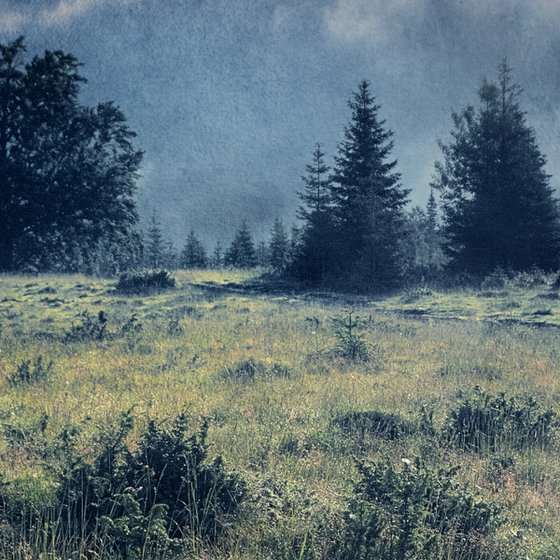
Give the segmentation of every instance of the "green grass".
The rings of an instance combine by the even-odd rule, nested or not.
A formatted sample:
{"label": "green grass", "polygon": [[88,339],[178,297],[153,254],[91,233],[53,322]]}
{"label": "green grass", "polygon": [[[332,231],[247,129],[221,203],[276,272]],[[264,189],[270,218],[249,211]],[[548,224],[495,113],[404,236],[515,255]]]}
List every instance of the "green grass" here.
{"label": "green grass", "polygon": [[[231,290],[255,278],[251,273],[232,271],[199,271],[177,274],[178,288],[154,296],[128,297],[115,293],[112,282],[79,276],[0,277],[0,422],[4,435],[0,440],[0,474],[32,500],[52,495],[50,476],[38,464],[28,442],[10,446],[5,427],[16,427],[28,435],[43,413],[49,417],[45,437],[48,441],[69,424],[81,424],[90,436],[122,411],[132,407],[141,427],[146,418],[168,418],[186,410],[195,418],[209,418],[211,453],[222,456],[228,468],[243,475],[256,499],[238,521],[227,542],[205,553],[211,558],[239,558],[289,558],[290,542],[313,532],[320,519],[338,525],[356,474],[355,459],[378,461],[422,456],[435,464],[460,464],[459,479],[477,488],[482,496],[504,507],[508,520],[495,537],[500,542],[512,541],[532,559],[554,558],[553,545],[560,541],[560,455],[556,439],[547,449],[503,450],[512,460],[511,467],[499,467],[493,454],[465,454],[422,435],[394,439],[350,437],[336,426],[336,418],[353,411],[375,411],[393,414],[417,424],[422,405],[432,411],[436,428],[444,423],[449,410],[476,386],[492,393],[535,396],[543,406],[560,413],[560,331],[554,328],[535,328],[534,324],[560,325],[560,302],[547,287],[421,294],[412,301],[400,295],[385,299],[355,298],[355,313],[364,321],[359,333],[381,360],[353,362],[332,354],[337,343],[331,319],[349,309],[350,299],[312,294],[256,294]],[[82,312],[106,312],[109,339],[68,341],[65,337]],[[39,356],[55,365],[46,381],[17,387],[7,379],[22,362]],[[223,373],[248,359],[262,364],[263,371],[289,371],[289,375],[258,375],[246,382]],[[274,484],[282,488],[283,504],[271,523],[261,490]],[[309,537],[306,547],[314,547],[316,558],[327,558],[323,541]],[[121,326],[134,315],[142,328],[140,332],[120,333]]]}

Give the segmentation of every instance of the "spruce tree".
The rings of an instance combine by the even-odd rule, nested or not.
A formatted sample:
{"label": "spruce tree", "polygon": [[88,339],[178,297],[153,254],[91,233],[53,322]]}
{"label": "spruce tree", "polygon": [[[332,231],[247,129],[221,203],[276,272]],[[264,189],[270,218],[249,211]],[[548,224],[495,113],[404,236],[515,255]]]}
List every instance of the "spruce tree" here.
{"label": "spruce tree", "polygon": [[266,243],[264,239],[258,243],[255,252],[256,264],[257,266],[265,268],[269,266],[269,248]]}
{"label": "spruce tree", "polygon": [[304,185],[304,190],[298,194],[303,203],[298,212],[298,217],[304,221],[300,237],[300,242],[290,261],[293,273],[301,280],[315,284],[323,282],[329,273],[333,275],[335,264],[334,260],[337,237],[334,228],[334,223],[330,201],[330,191],[331,183],[329,175],[330,169],[325,163],[325,154],[321,148],[321,144],[317,143],[312,155],[312,163],[305,166],[306,174],[302,178]]}
{"label": "spruce tree", "polygon": [[391,139],[393,133],[383,127],[385,123],[378,118],[379,107],[370,92],[370,84],[364,79],[348,104],[352,112],[350,124],[345,128],[345,139],[339,146],[332,178],[331,195],[335,221],[339,239],[338,257],[340,280],[355,283],[361,288],[372,290],[382,290],[392,287],[399,281],[401,270],[400,240],[403,224],[403,208],[407,201],[408,191],[401,186],[399,174],[395,172],[396,161],[388,159],[393,146]]}
{"label": "spruce tree", "polygon": [[479,275],[487,274],[498,267],[522,270],[536,266],[547,270],[556,269],[560,263],[560,224],[558,208],[545,168],[546,160],[538,147],[534,130],[526,123],[526,115],[519,105],[520,87],[511,82],[511,70],[504,59],[499,66],[497,83],[484,82],[479,91],[480,105],[477,111],[472,105],[452,117],[455,126],[450,144],[442,144],[443,162],[436,164],[436,174],[433,185],[441,192],[444,216],[444,228],[452,269]]}
{"label": "spruce tree", "polygon": [[212,256],[212,266],[216,268],[222,267],[223,263],[223,256],[224,254],[222,246],[220,242],[221,241],[217,241],[215,246],[214,249]]}
{"label": "spruce tree", "polygon": [[145,250],[145,264],[148,268],[157,269],[164,266],[164,254],[165,250],[164,245],[164,240],[161,225],[154,210],[150,218],[149,224],[146,231]]}
{"label": "spruce tree", "polygon": [[195,268],[204,268],[208,265],[208,261],[205,249],[193,229],[191,229],[185,245],[181,254],[181,266],[186,269]]}
{"label": "spruce tree", "polygon": [[272,271],[278,274],[284,272],[288,265],[289,253],[289,239],[284,225],[281,219],[277,217],[275,220],[271,233],[268,255],[268,261]]}
{"label": "spruce tree", "polygon": [[303,203],[299,210],[299,216],[308,222],[313,214],[327,210],[330,198],[330,188],[331,184],[329,174],[330,169],[325,162],[325,154],[322,150],[321,144],[317,143],[312,154],[312,163],[306,165],[306,174],[302,178],[304,185],[304,190],[298,194]]}
{"label": "spruce tree", "polygon": [[243,221],[234,238],[230,246],[224,256],[224,265],[240,268],[251,268],[256,266],[256,254],[251,234],[245,221]]}

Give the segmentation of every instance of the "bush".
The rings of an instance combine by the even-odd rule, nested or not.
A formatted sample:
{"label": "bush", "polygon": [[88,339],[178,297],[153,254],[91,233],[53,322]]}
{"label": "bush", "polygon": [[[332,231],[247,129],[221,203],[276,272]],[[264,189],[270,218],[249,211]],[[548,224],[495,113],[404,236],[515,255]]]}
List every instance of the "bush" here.
{"label": "bush", "polygon": [[167,270],[158,270],[156,271],[149,271],[126,273],[121,275],[116,286],[118,292],[129,295],[145,295],[153,293],[157,293],[171,289],[176,288],[176,281]]}
{"label": "bush", "polygon": [[520,449],[535,447],[545,448],[549,443],[558,424],[557,416],[553,411],[543,409],[537,401],[531,397],[517,398],[506,398],[504,393],[494,396],[486,393],[477,387],[471,396],[467,397],[458,407],[449,414],[443,436],[445,441],[463,450],[472,452],[495,451],[505,447]]}
{"label": "bush", "polygon": [[78,314],[81,321],[77,324],[73,323],[70,329],[65,336],[65,341],[68,342],[104,341],[113,339],[118,336],[125,336],[129,337],[138,334],[142,329],[142,325],[135,314],[131,315],[124,323],[122,323],[117,331],[108,331],[109,319],[106,313],[102,310],[98,312],[97,316],[90,314],[87,310]]}
{"label": "bush", "polygon": [[353,317],[351,310],[345,317],[335,317],[331,318],[337,343],[333,351],[333,355],[347,359],[353,362],[369,362],[372,356],[367,344],[362,334],[356,332],[361,325],[360,317]]}
{"label": "bush", "polygon": [[237,363],[233,366],[222,371],[222,376],[224,379],[243,382],[251,382],[258,379],[275,378],[287,378],[291,377],[292,373],[288,367],[278,363],[268,365],[262,362],[250,358]]}
{"label": "bush", "polygon": [[122,414],[119,421],[102,432],[98,438],[94,458],[88,460],[78,452],[73,435],[69,432],[62,439],[56,470],[59,478],[58,499],[61,523],[60,532],[61,542],[88,539],[88,549],[99,552],[104,550],[123,558],[133,558],[142,551],[141,557],[160,557],[164,551],[191,544],[195,541],[214,541],[229,524],[245,494],[245,483],[236,475],[228,473],[219,457],[212,462],[208,462],[207,428],[206,424],[190,435],[185,435],[190,422],[185,415],[180,415],[169,423],[149,422],[133,452],[128,449],[127,441],[133,426],[133,417],[130,411]]}
{"label": "bush", "polygon": [[352,411],[338,417],[333,420],[333,424],[343,430],[346,434],[359,436],[362,439],[369,435],[389,440],[396,440],[411,434],[415,432],[416,428],[413,424],[404,420],[399,415],[375,411],[368,411],[362,412]]}
{"label": "bush", "polygon": [[20,363],[15,372],[14,372],[7,376],[8,384],[13,387],[31,385],[37,384],[46,381],[50,378],[54,365],[52,361],[44,362],[41,354],[32,363],[31,360],[26,360]]}
{"label": "bush", "polygon": [[350,501],[345,515],[346,525],[345,533],[336,555],[338,560],[368,560],[373,557],[385,560],[431,560],[442,557],[459,558],[473,560],[484,557],[484,539],[500,524],[498,508],[478,499],[469,489],[458,484],[455,480],[457,468],[430,468],[418,459],[412,461],[403,458],[401,469],[396,469],[389,461],[369,466],[363,463],[357,464],[361,478],[355,487],[355,496]]}

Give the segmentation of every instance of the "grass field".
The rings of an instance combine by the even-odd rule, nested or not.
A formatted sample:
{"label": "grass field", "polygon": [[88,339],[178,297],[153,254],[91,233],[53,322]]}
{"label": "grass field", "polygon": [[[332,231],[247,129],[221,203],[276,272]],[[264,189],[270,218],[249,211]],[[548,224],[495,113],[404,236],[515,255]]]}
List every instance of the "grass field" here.
{"label": "grass field", "polygon": [[[45,457],[68,427],[79,427],[79,449],[84,457],[93,456],[100,434],[109,433],[123,411],[132,410],[135,425],[126,435],[127,448],[134,449],[150,418],[164,421],[186,411],[194,429],[208,419],[209,461],[220,455],[227,470],[243,478],[247,494],[225,532],[210,542],[193,538],[190,549],[175,553],[184,558],[333,558],[333,543],[344,539],[350,504],[360,475],[357,464],[390,464],[399,474],[419,456],[432,468],[460,466],[454,480],[467,487],[476,501],[501,506],[500,521],[484,538],[477,557],[441,549],[434,558],[520,558],[559,560],[560,549],[560,455],[555,414],[560,413],[560,298],[548,285],[442,292],[411,290],[385,299],[305,293],[265,292],[254,282],[244,289],[252,274],[232,271],[177,272],[178,288],[154,295],[128,296],[117,293],[111,281],[78,276],[0,277],[0,456],[2,523],[0,530],[0,556],[18,558],[109,558],[115,551],[91,552],[79,540],[66,542],[61,554],[56,531],[37,530],[45,505],[56,501],[58,479]],[[521,444],[503,423],[496,438],[468,447],[456,429],[459,407],[477,394],[515,397],[518,408],[507,413],[529,423],[548,413],[545,437],[530,426]],[[353,355],[332,319],[348,320],[350,310],[358,323],[349,336],[366,354]],[[385,558],[425,558],[414,552],[423,532],[420,522],[407,549],[390,549]],[[368,416],[350,413],[377,413],[397,426],[393,432],[367,424]],[[153,557],[137,549],[121,554],[126,558]],[[374,558],[356,549],[353,558]],[[392,531],[404,543],[404,528]]]}

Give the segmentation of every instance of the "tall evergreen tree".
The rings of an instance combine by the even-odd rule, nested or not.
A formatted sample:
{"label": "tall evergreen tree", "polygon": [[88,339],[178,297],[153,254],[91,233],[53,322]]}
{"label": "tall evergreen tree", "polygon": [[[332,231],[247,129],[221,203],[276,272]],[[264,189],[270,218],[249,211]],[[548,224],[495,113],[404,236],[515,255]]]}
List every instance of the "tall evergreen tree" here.
{"label": "tall evergreen tree", "polygon": [[239,268],[251,268],[256,266],[256,254],[251,234],[245,221],[243,221],[234,238],[230,246],[224,256],[224,264],[227,266],[231,266]]}
{"label": "tall evergreen tree", "polygon": [[211,263],[213,267],[218,268],[222,266],[223,264],[223,256],[224,254],[222,246],[220,242],[221,241],[217,241],[212,255]]}
{"label": "tall evergreen tree", "polygon": [[154,210],[150,218],[149,224],[146,231],[145,248],[145,262],[146,266],[153,269],[157,269],[164,266],[164,261],[165,243],[161,225]]}
{"label": "tall evergreen tree", "polygon": [[389,288],[398,281],[400,274],[400,234],[403,224],[403,208],[407,201],[408,191],[401,186],[399,174],[395,172],[396,161],[388,159],[393,146],[391,131],[384,128],[385,123],[378,118],[379,107],[371,94],[369,82],[363,79],[349,103],[352,114],[350,123],[345,130],[345,139],[339,146],[332,178],[331,196],[341,249],[338,255],[342,278],[351,279],[365,288],[376,290]]}
{"label": "tall evergreen tree", "polygon": [[191,229],[185,245],[181,254],[181,266],[184,268],[204,268],[208,265],[208,261],[205,248],[204,247],[195,233],[193,229]]}
{"label": "tall evergreen tree", "polygon": [[256,248],[255,253],[256,265],[264,268],[269,266],[269,248],[266,242],[263,238],[258,244]]}
{"label": "tall evergreen tree", "polygon": [[306,165],[306,174],[302,178],[304,185],[304,190],[298,194],[303,203],[299,210],[299,214],[302,219],[309,221],[313,214],[327,210],[330,198],[330,190],[331,184],[329,174],[330,169],[325,162],[325,154],[322,150],[321,144],[317,143],[312,154],[312,163]]}
{"label": "tall evergreen tree", "polygon": [[560,261],[560,224],[558,208],[545,168],[546,159],[538,148],[534,131],[526,122],[526,115],[519,106],[520,87],[511,82],[511,71],[505,60],[499,65],[497,83],[484,82],[479,92],[480,104],[478,111],[470,105],[460,113],[452,115],[455,127],[450,144],[441,144],[444,160],[436,165],[436,175],[433,184],[442,194],[447,246],[453,269],[483,275],[498,267],[520,270],[536,266],[549,270],[558,268]]}
{"label": "tall evergreen tree", "polygon": [[7,45],[0,45],[0,271],[32,265],[39,269],[57,267],[62,270],[82,268],[101,247],[114,252],[114,258],[121,258],[130,242],[132,253],[136,250],[135,226],[138,219],[135,206],[136,177],[143,155],[131,145],[135,134],[129,130],[123,113],[113,103],[103,103],[94,108],[79,105],[80,86],[86,81],[79,73],[80,64],[72,55],[59,51],[46,51],[43,57],[35,56],[29,63],[24,64],[25,41],[21,38]]}
{"label": "tall evergreen tree", "polygon": [[297,250],[293,252],[292,259],[288,259],[295,275],[301,280],[313,283],[319,283],[325,280],[328,273],[333,273],[337,236],[334,229],[334,223],[330,201],[330,191],[331,183],[329,175],[330,169],[326,164],[324,159],[325,155],[321,148],[321,144],[317,143],[312,155],[312,163],[305,166],[306,174],[302,178],[304,185],[304,190],[298,194],[303,203],[298,212],[299,218],[304,221]]}
{"label": "tall evergreen tree", "polygon": [[272,228],[268,254],[268,262],[272,270],[276,273],[282,273],[287,268],[289,260],[289,241],[286,229],[281,219],[277,217]]}

